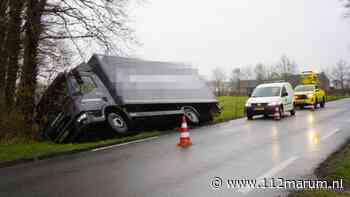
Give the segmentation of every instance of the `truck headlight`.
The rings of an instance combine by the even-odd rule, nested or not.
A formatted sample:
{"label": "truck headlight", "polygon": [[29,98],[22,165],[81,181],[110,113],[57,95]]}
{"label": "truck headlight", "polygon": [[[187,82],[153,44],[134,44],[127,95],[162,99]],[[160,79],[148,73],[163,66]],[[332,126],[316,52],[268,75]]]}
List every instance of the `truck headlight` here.
{"label": "truck headlight", "polygon": [[77,119],[77,122],[82,122],[82,121],[87,119],[88,117],[86,113],[82,113]]}
{"label": "truck headlight", "polygon": [[267,104],[270,106],[275,106],[280,105],[280,102],[274,101]]}

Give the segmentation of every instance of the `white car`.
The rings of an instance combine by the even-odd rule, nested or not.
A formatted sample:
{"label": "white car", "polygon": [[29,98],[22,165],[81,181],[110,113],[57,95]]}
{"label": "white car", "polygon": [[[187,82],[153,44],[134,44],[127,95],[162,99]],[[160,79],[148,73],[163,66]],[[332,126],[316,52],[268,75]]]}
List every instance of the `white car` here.
{"label": "white car", "polygon": [[247,118],[250,120],[253,119],[253,115],[263,115],[266,117],[270,115],[278,115],[280,118],[283,117],[284,112],[290,112],[293,117],[295,115],[294,100],[294,91],[292,87],[289,83],[285,82],[279,83],[271,83],[258,85],[254,90],[250,97],[247,101],[245,106]]}

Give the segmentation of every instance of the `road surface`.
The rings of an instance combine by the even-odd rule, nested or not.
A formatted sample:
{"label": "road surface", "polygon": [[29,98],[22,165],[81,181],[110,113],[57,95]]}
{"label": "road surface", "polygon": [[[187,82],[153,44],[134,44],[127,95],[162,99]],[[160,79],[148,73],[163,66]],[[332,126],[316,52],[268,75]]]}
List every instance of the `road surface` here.
{"label": "road surface", "polygon": [[[188,149],[181,149],[176,146],[180,134],[174,133],[141,142],[112,147],[61,157],[0,169],[0,196],[25,196],[76,197],[80,196],[89,197],[101,196],[105,197],[114,196],[150,196],[154,197],[177,196],[275,196],[288,194],[286,190],[280,189],[251,189],[247,187],[239,189],[228,187],[227,179],[235,179],[246,178],[251,179],[274,178],[297,179],[307,179],[311,177],[315,168],[330,154],[346,142],[350,135],[350,98],[340,101],[328,103],[325,109],[318,109],[316,113],[309,110],[299,110],[295,117],[288,116],[281,121],[276,121],[261,118],[251,121],[240,119],[212,126],[207,126],[191,130],[191,136],[194,145]],[[212,182],[219,188],[213,188]],[[215,176],[220,178],[213,182]]]}

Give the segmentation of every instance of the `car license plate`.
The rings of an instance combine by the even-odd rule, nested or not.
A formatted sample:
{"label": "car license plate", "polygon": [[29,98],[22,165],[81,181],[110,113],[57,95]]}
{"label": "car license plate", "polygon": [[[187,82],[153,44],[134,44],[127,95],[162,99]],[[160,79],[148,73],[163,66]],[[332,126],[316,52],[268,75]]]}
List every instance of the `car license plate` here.
{"label": "car license plate", "polygon": [[264,109],[264,107],[256,107],[255,110],[258,111],[263,111]]}

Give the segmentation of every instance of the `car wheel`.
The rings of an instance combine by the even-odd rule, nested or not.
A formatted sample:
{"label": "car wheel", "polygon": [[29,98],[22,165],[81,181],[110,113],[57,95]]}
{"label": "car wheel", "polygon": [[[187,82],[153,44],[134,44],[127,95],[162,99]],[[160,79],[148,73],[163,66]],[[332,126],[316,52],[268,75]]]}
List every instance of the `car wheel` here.
{"label": "car wheel", "polygon": [[198,124],[199,122],[199,116],[198,114],[194,109],[190,108],[184,108],[184,114],[189,122],[192,124]]}
{"label": "car wheel", "polygon": [[324,108],[326,103],[325,98],[324,96],[321,103],[320,102],[320,107],[323,108]]}
{"label": "car wheel", "polygon": [[316,98],[313,108],[314,106],[314,109],[317,109],[318,101]]}
{"label": "car wheel", "polygon": [[294,107],[293,110],[290,111],[291,116],[295,116],[296,112]]}
{"label": "car wheel", "polygon": [[126,121],[125,120],[120,114],[112,112],[113,113],[109,113],[107,117],[107,120],[109,124],[113,130],[114,131],[119,134],[126,134],[128,130],[128,126]]}
{"label": "car wheel", "polygon": [[283,117],[283,109],[280,105],[280,107],[278,107],[278,113],[279,117],[276,117],[275,115],[274,119],[277,120],[281,120]]}

